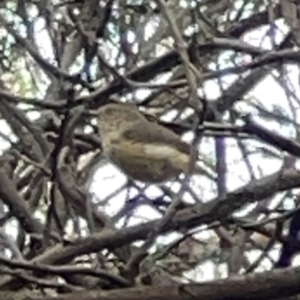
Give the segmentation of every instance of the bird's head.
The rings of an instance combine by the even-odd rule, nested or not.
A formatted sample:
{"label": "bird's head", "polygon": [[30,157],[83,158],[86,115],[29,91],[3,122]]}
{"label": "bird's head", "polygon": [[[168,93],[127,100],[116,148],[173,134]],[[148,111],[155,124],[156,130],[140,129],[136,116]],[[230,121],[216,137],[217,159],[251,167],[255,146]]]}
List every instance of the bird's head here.
{"label": "bird's head", "polygon": [[102,131],[121,130],[121,128],[125,128],[138,121],[145,121],[144,116],[140,113],[138,109],[135,105],[127,103],[110,103],[103,106],[98,109],[98,118],[99,130]]}

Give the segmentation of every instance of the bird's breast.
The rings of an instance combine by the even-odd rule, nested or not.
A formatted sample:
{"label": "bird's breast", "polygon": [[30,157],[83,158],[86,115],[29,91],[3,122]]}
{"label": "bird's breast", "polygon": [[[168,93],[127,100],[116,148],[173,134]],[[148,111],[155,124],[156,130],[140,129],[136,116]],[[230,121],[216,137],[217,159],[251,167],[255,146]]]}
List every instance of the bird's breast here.
{"label": "bird's breast", "polygon": [[110,156],[110,153],[114,147],[120,143],[120,133],[117,131],[112,131],[108,133],[106,133],[100,132],[101,142],[103,152],[106,156]]}

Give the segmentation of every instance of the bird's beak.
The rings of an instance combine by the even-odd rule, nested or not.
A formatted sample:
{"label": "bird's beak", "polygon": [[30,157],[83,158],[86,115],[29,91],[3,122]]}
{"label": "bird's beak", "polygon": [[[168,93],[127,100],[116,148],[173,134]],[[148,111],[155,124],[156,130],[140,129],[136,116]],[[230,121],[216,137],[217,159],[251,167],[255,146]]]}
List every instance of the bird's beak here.
{"label": "bird's beak", "polygon": [[99,111],[97,110],[89,110],[89,115],[95,117],[97,117],[99,115]]}

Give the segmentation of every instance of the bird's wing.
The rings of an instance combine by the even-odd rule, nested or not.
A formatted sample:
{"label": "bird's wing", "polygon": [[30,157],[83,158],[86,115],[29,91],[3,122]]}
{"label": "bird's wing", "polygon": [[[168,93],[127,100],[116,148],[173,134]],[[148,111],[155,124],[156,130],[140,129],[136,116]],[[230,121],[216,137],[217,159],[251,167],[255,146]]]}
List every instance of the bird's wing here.
{"label": "bird's wing", "polygon": [[124,130],[122,134],[124,138],[133,142],[139,142],[147,144],[155,144],[159,145],[159,144],[163,147],[169,148],[173,147],[180,152],[186,153],[186,154],[190,155],[191,151],[191,146],[185,142],[181,141],[180,137],[170,130],[156,123],[152,122],[146,122],[142,124],[134,124],[129,128]]}

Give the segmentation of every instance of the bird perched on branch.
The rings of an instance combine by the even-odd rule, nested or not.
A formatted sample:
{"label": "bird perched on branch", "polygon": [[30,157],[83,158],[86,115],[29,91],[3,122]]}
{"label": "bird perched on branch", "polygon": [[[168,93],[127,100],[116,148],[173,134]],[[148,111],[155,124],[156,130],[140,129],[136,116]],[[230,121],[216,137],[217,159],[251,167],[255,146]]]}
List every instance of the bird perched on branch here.
{"label": "bird perched on branch", "polygon": [[182,172],[186,173],[192,171],[190,158],[193,150],[191,146],[181,140],[179,136],[172,131],[154,121],[149,120],[135,105],[126,103],[111,103],[103,106],[98,110],[98,126],[104,155],[115,165],[129,177],[143,182],[154,183],[160,183],[175,178]]}

